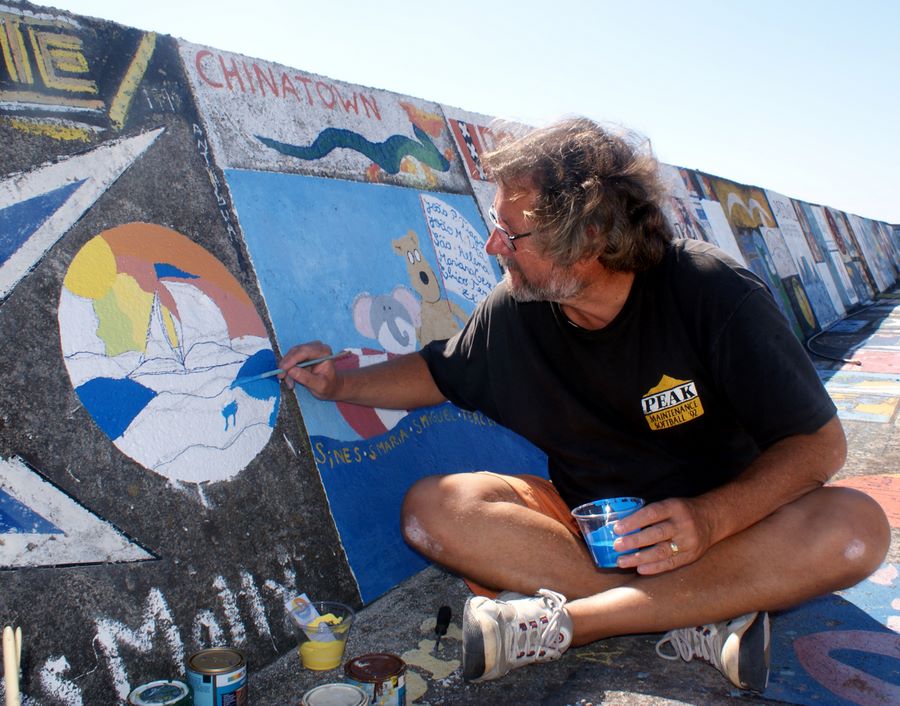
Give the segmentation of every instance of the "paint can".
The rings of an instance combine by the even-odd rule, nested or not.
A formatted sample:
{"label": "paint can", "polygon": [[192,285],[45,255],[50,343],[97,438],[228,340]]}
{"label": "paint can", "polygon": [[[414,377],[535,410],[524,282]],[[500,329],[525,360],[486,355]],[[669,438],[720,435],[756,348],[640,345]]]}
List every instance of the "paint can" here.
{"label": "paint can", "polygon": [[345,681],[361,688],[367,695],[372,706],[405,706],[406,700],[405,678],[406,664],[399,656],[388,653],[371,653],[356,657],[348,661],[345,666]]}
{"label": "paint can", "polygon": [[188,682],[193,692],[194,706],[246,706],[248,697],[246,661],[241,651],[229,648],[208,648],[197,652],[190,656],[187,663]]}
{"label": "paint can", "polygon": [[129,694],[127,702],[128,706],[192,706],[191,690],[185,682],[170,680],[157,680],[137,687]]}
{"label": "paint can", "polygon": [[301,699],[300,706],[369,706],[369,700],[365,691],[357,686],[346,683],[330,683],[318,686],[306,692]]}

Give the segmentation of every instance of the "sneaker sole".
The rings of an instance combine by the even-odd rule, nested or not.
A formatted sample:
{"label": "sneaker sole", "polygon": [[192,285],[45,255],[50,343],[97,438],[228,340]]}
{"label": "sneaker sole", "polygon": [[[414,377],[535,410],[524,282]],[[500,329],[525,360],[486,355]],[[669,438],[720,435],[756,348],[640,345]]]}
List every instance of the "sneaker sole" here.
{"label": "sneaker sole", "polygon": [[743,632],[736,633],[732,637],[737,636],[740,641],[738,660],[738,681],[741,688],[759,692],[764,691],[768,683],[770,659],[770,625],[768,613],[762,612],[756,615]]}
{"label": "sneaker sole", "polygon": [[484,676],[485,670],[485,654],[483,633],[480,623],[473,618],[474,611],[471,607],[472,601],[479,600],[480,596],[467,599],[464,612],[462,630],[463,637],[462,646],[462,677],[468,681],[475,681]]}

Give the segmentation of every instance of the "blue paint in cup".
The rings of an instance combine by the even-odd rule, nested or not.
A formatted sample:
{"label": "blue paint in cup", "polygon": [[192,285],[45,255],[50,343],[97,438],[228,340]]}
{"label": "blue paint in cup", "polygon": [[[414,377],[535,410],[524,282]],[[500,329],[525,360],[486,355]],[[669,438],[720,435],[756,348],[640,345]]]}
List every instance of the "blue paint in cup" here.
{"label": "blue paint in cup", "polygon": [[620,498],[599,499],[576,507],[570,512],[576,520],[596,565],[601,568],[616,568],[618,556],[638,551],[618,552],[611,547],[618,536],[613,530],[617,521],[635,512],[644,505],[643,499],[632,497],[618,497]]}

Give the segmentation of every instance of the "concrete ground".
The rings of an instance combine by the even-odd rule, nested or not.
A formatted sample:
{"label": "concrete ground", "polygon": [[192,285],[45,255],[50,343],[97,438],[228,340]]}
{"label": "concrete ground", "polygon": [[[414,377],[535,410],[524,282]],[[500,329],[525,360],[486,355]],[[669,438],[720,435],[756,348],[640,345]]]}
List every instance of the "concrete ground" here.
{"label": "concrete ground", "polygon": [[[773,656],[773,680],[762,697],[738,691],[712,667],[701,662],[665,661],[656,656],[654,646],[660,635],[641,635],[609,639],[567,651],[561,660],[520,669],[496,681],[479,684],[465,683],[460,676],[462,609],[469,592],[462,580],[433,565],[417,574],[357,614],[344,659],[371,652],[389,652],[401,656],[407,664],[407,704],[416,704],[589,706],[602,703],[619,704],[844,703],[900,703],[900,661],[887,659],[836,684],[832,676],[847,668],[842,664],[809,673],[798,665],[792,651],[793,637],[784,638],[788,655]],[[883,627],[884,622],[897,631],[900,617],[888,615],[897,609],[897,568],[900,563],[900,481],[900,435],[895,433],[900,392],[900,295],[888,293],[868,308],[856,312],[811,342],[812,356],[841,412],[850,447],[847,464],[835,481],[867,490],[881,502],[892,519],[893,545],[877,580],[852,590],[827,605],[801,613],[807,630],[819,635],[840,627],[851,609],[871,621],[872,637],[891,644],[887,652],[900,655],[900,637]],[[261,670],[250,669],[250,702],[257,706],[298,704],[304,692],[320,684],[341,681],[342,669],[316,673],[302,668],[295,650]],[[452,623],[435,651],[434,627],[437,611],[443,604],[452,607]],[[773,616],[773,640],[777,639],[779,626],[797,632],[789,614]]]}

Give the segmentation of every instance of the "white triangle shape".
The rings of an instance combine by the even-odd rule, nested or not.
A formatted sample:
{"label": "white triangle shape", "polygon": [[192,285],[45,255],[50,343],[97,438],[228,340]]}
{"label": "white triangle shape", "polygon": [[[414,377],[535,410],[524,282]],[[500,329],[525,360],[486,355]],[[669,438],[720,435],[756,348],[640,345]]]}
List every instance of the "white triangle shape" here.
{"label": "white triangle shape", "polygon": [[142,134],[109,142],[87,153],[70,157],[53,164],[39,167],[29,172],[12,175],[0,182],[0,210],[78,181],[86,180],[0,267],[0,301],[4,298],[13,288],[36,264],[44,254],[94,203],[109,187],[155,140],[165,128],[159,128]]}
{"label": "white triangle shape", "polygon": [[157,558],[133,542],[110,524],[95,515],[30,468],[19,458],[5,459],[0,456],[0,489],[62,531],[62,533],[8,532],[0,534],[0,567],[41,567],[67,565],[143,561]]}

